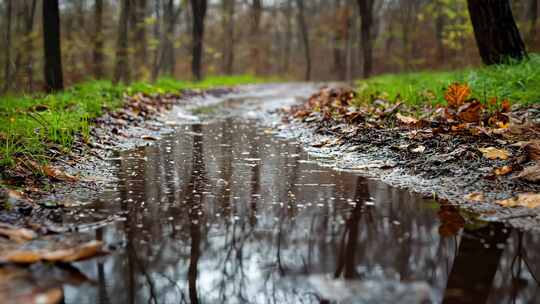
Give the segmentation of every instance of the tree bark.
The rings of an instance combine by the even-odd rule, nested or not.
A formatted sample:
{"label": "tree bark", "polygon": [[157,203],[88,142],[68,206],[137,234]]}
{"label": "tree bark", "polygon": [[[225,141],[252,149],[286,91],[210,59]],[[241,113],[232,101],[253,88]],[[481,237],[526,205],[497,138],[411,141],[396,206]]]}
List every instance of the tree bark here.
{"label": "tree bark", "polygon": [[160,69],[164,69],[166,75],[170,76],[174,76],[176,63],[175,50],[174,43],[175,29],[180,15],[182,11],[181,3],[176,9],[174,4],[174,0],[168,0],[164,9],[165,30],[162,36],[161,48],[162,50],[160,66]]}
{"label": "tree bark", "polygon": [[93,56],[94,76],[98,79],[103,77],[104,73],[103,62],[104,58],[103,51],[104,46],[103,23],[103,0],[95,0],[94,13],[94,25],[95,27]]}
{"label": "tree bark", "polygon": [[207,0],[191,0],[191,5],[193,18],[192,39],[192,73],[195,79],[198,81],[202,80],[202,62],[203,50],[204,28],[204,20],[206,15],[207,7]]}
{"label": "tree bark", "polygon": [[343,46],[344,46],[344,38],[348,29],[348,14],[347,16],[348,9],[342,7],[340,0],[336,0],[335,3],[335,26],[333,52],[333,69],[339,80],[345,80],[345,62]]}
{"label": "tree bark", "polygon": [[223,8],[223,23],[224,35],[223,48],[224,46],[223,55],[223,72],[228,75],[233,75],[234,59],[234,52],[235,38],[234,29],[235,23],[234,19],[235,7],[235,0],[222,0]]}
{"label": "tree bark", "polygon": [[250,43],[250,53],[251,63],[254,68],[255,74],[261,74],[261,48],[260,41],[261,43],[260,34],[260,26],[262,14],[262,0],[252,0],[251,11]]}
{"label": "tree bark", "polygon": [[285,11],[286,25],[285,37],[283,54],[282,73],[287,73],[289,70],[291,50],[292,32],[292,11],[293,9],[292,0],[287,0],[286,5]]}
{"label": "tree bark", "polygon": [[116,53],[116,62],[113,80],[114,83],[117,83],[121,81],[128,83],[130,79],[128,63],[128,17],[130,14],[131,4],[131,0],[122,0],[121,5],[121,9],[118,28],[118,33]]}
{"label": "tree bark", "polygon": [[132,0],[134,1],[132,17],[133,19],[133,26],[135,30],[134,36],[135,48],[135,56],[139,62],[136,68],[136,79],[143,79],[145,78],[147,62],[147,42],[146,19],[148,7],[148,0]]}
{"label": "tree bark", "polygon": [[373,50],[372,33],[374,0],[358,0],[359,12],[361,19],[361,41],[363,57],[363,77],[366,78],[370,77],[372,73],[373,57]]}
{"label": "tree bark", "polygon": [[305,17],[305,8],[303,0],[296,0],[297,5],[298,9],[298,22],[299,24],[301,37],[303,42],[306,61],[305,80],[308,81],[311,79],[311,53],[309,39],[309,32],[306,24]]}
{"label": "tree bark", "polygon": [[527,56],[524,44],[514,19],[509,0],[468,0],[468,7],[480,55],[485,65],[508,63],[510,59],[521,60]]}
{"label": "tree bark", "polygon": [[9,89],[11,82],[11,40],[12,6],[12,0],[7,0],[6,13],[6,24],[5,43],[6,41],[5,48],[5,59],[4,80],[4,84],[1,91],[5,92]]}
{"label": "tree bark", "polygon": [[536,39],[537,26],[538,12],[538,0],[529,0],[529,30],[527,38],[528,45],[533,45]]}
{"label": "tree bark", "polygon": [[63,78],[61,58],[60,24],[59,5],[58,0],[48,0],[43,2],[43,27],[44,49],[45,60],[44,71],[44,76],[46,84],[46,91],[49,92],[63,90]]}

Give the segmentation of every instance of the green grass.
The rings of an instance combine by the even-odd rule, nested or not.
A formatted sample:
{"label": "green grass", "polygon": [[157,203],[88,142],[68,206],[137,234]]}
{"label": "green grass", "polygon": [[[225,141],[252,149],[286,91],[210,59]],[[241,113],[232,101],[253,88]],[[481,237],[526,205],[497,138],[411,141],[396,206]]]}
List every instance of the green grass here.
{"label": "green grass", "polygon": [[401,74],[391,74],[378,76],[357,82],[359,93],[362,101],[380,98],[392,101],[402,101],[411,106],[421,106],[427,104],[445,104],[444,93],[449,84],[454,82],[467,83],[471,88],[473,97],[485,102],[496,96],[499,100],[508,99],[513,103],[528,105],[540,102],[540,54],[531,54],[529,60],[514,64],[483,67],[475,69],[467,69],[456,71],[439,72],[435,71]]}
{"label": "green grass", "polygon": [[140,82],[124,85],[114,85],[109,81],[94,80],[82,83],[61,92],[53,94],[42,94],[18,96],[0,96],[0,168],[12,166],[16,163],[16,158],[27,158],[47,163],[47,149],[54,147],[68,152],[77,137],[88,138],[90,127],[89,121],[103,114],[104,109],[114,109],[122,105],[122,98],[123,94],[150,93],[178,93],[185,89],[198,88],[202,89],[262,82],[266,80],[241,74],[240,76],[227,76],[209,77],[203,81],[197,83],[166,78],[160,79],[153,84]]}

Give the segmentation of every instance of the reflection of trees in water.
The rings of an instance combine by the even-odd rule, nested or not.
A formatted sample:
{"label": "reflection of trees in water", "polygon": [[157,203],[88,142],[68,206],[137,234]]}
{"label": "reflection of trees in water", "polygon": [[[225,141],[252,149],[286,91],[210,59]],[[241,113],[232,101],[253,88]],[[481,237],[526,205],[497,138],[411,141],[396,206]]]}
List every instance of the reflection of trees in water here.
{"label": "reflection of trees in water", "polygon": [[[301,299],[308,303],[318,302],[305,282],[305,275],[330,273],[347,279],[368,277],[375,267],[383,268],[385,276],[403,281],[426,280],[441,292],[450,272],[460,272],[453,262],[457,248],[455,238],[440,238],[432,210],[417,202],[416,196],[347,174],[336,175],[327,172],[309,173],[310,169],[321,169],[315,165],[299,163],[296,158],[285,155],[300,153],[299,147],[274,141],[264,136],[258,139],[254,128],[229,120],[222,125],[196,126],[190,131],[206,135],[181,136],[162,146],[146,149],[148,160],[144,166],[140,160],[123,160],[120,169],[123,183],[119,189],[122,209],[129,214],[123,228],[127,242],[126,255],[108,258],[115,266],[108,268],[98,264],[99,290],[104,302],[120,302],[114,298],[124,295],[123,303],[161,302],[176,297],[180,303],[250,301],[257,295],[264,295],[268,303],[295,303]],[[499,270],[494,280],[491,297],[508,298],[513,291],[510,267],[518,245],[515,241],[500,257]],[[540,241],[539,237],[526,234],[523,238],[523,255],[514,264],[514,273],[527,272],[517,266],[528,262],[530,267],[538,269],[540,254],[531,249]],[[245,166],[245,158],[262,158],[261,166]],[[336,184],[330,187],[295,186],[310,183]],[[365,206],[371,195],[376,206]],[[310,207],[301,208],[297,205],[312,203]],[[528,300],[536,296],[529,290]],[[166,152],[168,146],[172,146],[172,153]]]}

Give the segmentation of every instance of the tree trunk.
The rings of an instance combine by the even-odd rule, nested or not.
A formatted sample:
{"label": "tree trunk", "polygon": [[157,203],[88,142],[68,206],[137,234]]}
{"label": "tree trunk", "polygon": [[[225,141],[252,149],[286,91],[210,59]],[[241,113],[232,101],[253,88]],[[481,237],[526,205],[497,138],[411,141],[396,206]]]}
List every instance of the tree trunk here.
{"label": "tree trunk", "polygon": [[262,58],[261,53],[262,49],[260,43],[261,43],[260,30],[260,23],[262,15],[262,0],[252,0],[251,13],[250,42],[250,53],[251,63],[254,69],[255,74],[261,74],[261,60]]}
{"label": "tree trunk", "polygon": [[443,4],[439,1],[437,1],[435,9],[436,10],[435,23],[435,28],[436,50],[436,57],[438,62],[444,62],[445,56],[445,49],[443,41],[444,37],[445,20],[445,16],[442,12],[443,8]]}
{"label": "tree trunk", "polygon": [[527,37],[527,41],[530,47],[533,45],[536,39],[537,24],[538,14],[538,0],[529,0],[529,22],[530,22],[528,35]]}
{"label": "tree trunk", "polygon": [[94,71],[94,76],[98,79],[103,77],[104,73],[103,62],[104,58],[103,51],[104,46],[103,23],[103,0],[95,0],[94,15],[94,24],[95,28],[94,39],[93,59]]}
{"label": "tree trunk", "polygon": [[202,80],[202,62],[203,50],[204,28],[204,20],[206,15],[207,7],[207,0],[191,0],[191,5],[193,17],[192,40],[192,73],[195,79],[198,81]]}
{"label": "tree trunk", "polygon": [[181,3],[178,8],[175,9],[174,0],[168,0],[164,9],[165,30],[162,36],[162,53],[161,57],[160,68],[163,68],[165,70],[165,74],[169,76],[174,76],[176,63],[175,48],[173,43],[175,34],[175,29],[177,22],[182,10]]}
{"label": "tree trunk", "polygon": [[511,6],[509,0],[468,0],[468,7],[480,55],[485,65],[505,63],[510,59],[520,60],[527,56],[524,44],[512,14]]}
{"label": "tree trunk", "polygon": [[148,0],[132,0],[134,1],[132,17],[133,21],[132,23],[135,30],[134,36],[135,48],[135,56],[139,62],[137,65],[135,79],[143,79],[145,78],[147,62],[147,47],[146,20],[148,5],[147,6]]}
{"label": "tree trunk", "polygon": [[44,76],[46,84],[46,91],[49,92],[63,90],[63,79],[61,58],[60,24],[59,5],[58,0],[48,0],[43,2],[43,27],[44,49],[45,60],[44,69]]}
{"label": "tree trunk", "polygon": [[285,40],[283,53],[282,73],[287,73],[289,70],[291,50],[292,34],[292,0],[287,0],[285,12],[286,23]]}
{"label": "tree trunk", "polygon": [[6,13],[6,26],[5,41],[6,43],[4,47],[5,49],[5,61],[4,80],[4,84],[2,90],[4,93],[9,89],[11,82],[11,34],[12,12],[12,0],[7,0]]}
{"label": "tree trunk", "polygon": [[344,39],[346,31],[348,31],[348,8],[341,6],[341,0],[336,0],[335,3],[335,26],[333,52],[333,69],[335,74],[339,80],[344,80],[345,76],[345,64],[343,47],[344,45]]}
{"label": "tree trunk", "polygon": [[305,9],[303,0],[296,0],[297,5],[298,9],[298,21],[300,29],[301,37],[303,42],[306,61],[305,80],[308,81],[311,79],[311,53],[309,39],[309,34],[305,19]]}
{"label": "tree trunk", "polygon": [[[156,17],[156,21],[154,25],[153,31],[154,39],[161,41],[162,37],[161,30],[161,0],[155,0],[154,5],[154,12]],[[160,69],[160,64],[161,48],[159,47],[154,50],[154,56],[152,66],[152,81],[155,81],[159,75]]]}
{"label": "tree trunk", "polygon": [[32,0],[28,6],[25,0],[25,14],[24,12],[25,20],[25,24],[24,43],[26,51],[24,55],[25,59],[22,60],[25,68],[27,79],[27,91],[33,91],[34,76],[33,65],[34,61],[33,52],[34,47],[33,46],[32,34],[34,25],[34,21],[37,4],[37,0]]}
{"label": "tree trunk", "polygon": [[130,14],[131,0],[122,0],[121,5],[121,9],[118,28],[118,33],[116,55],[116,63],[113,80],[114,83],[117,83],[121,81],[128,83],[130,78],[129,72],[128,61],[128,18]]}
{"label": "tree trunk", "polygon": [[361,41],[363,57],[363,77],[366,78],[370,77],[372,72],[373,56],[372,28],[373,22],[373,14],[374,0],[358,0],[359,9],[359,13],[361,17]]}
{"label": "tree trunk", "polygon": [[235,0],[223,0],[223,19],[224,39],[223,44],[224,48],[223,52],[224,56],[223,61],[223,72],[228,75],[233,75],[234,57],[234,39],[235,41],[234,28],[235,24],[234,20],[235,4]]}

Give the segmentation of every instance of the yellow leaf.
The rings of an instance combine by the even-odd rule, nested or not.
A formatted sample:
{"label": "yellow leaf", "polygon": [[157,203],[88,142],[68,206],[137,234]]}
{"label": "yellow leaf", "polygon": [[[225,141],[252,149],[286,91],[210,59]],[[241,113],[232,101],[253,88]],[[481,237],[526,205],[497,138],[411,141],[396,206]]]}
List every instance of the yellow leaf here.
{"label": "yellow leaf", "polygon": [[401,122],[405,124],[414,124],[418,123],[418,120],[412,117],[403,115],[401,113],[397,113],[396,116],[397,119]]}
{"label": "yellow leaf", "polygon": [[492,160],[499,159],[505,160],[509,158],[510,154],[507,150],[494,148],[495,147],[488,147],[484,148],[479,148],[479,149],[483,154],[483,156],[487,158]]}
{"label": "yellow leaf", "polygon": [[530,208],[535,208],[540,206],[540,194],[538,193],[522,193],[524,194],[520,194],[516,197],[498,201],[496,203],[502,206],[507,207],[515,207],[520,206]]}
{"label": "yellow leaf", "polygon": [[483,193],[479,192],[473,192],[464,196],[464,199],[467,201],[476,202],[480,202],[485,201],[485,198]]}
{"label": "yellow leaf", "polygon": [[504,166],[500,168],[495,168],[494,173],[499,176],[507,175],[508,174],[512,172],[513,170],[511,166]]}

